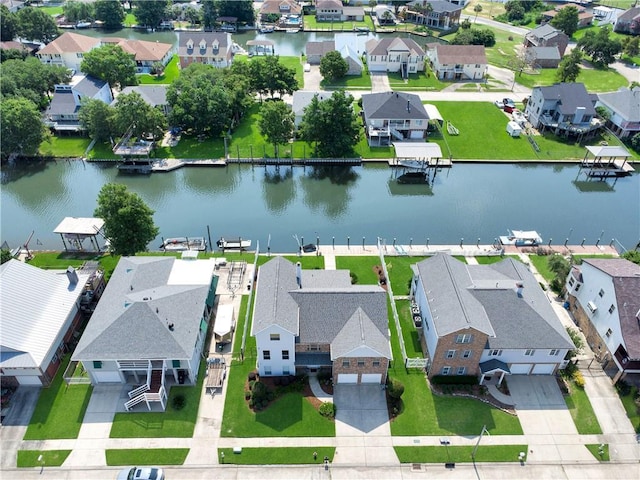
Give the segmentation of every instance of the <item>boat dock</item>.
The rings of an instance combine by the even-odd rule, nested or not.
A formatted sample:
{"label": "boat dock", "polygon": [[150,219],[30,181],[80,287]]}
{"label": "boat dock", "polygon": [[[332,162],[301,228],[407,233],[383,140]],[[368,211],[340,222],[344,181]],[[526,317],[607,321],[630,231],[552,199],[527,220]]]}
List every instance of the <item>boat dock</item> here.
{"label": "boat dock", "polygon": [[581,163],[581,167],[588,177],[601,178],[622,177],[631,175],[635,171],[633,167],[629,162],[631,155],[623,146],[615,146],[601,145],[599,146],[586,146],[587,152]]}
{"label": "boat dock", "polygon": [[186,166],[211,167],[223,167],[227,165],[227,162],[223,159],[180,159],[171,158],[167,159],[163,159],[157,160],[152,163],[151,170],[153,172],[170,172]]}

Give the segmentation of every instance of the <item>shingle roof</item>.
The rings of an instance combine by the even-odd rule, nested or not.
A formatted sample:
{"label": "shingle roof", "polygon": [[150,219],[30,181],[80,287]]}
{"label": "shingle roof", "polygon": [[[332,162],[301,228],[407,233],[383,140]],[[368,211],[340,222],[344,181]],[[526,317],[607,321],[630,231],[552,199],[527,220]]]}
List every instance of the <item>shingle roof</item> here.
{"label": "shingle roof", "polygon": [[428,115],[418,95],[408,93],[396,92],[382,92],[362,95],[362,107],[366,119],[429,119]]}
{"label": "shingle roof", "polygon": [[92,98],[108,83],[104,81],[91,76],[86,75],[79,79],[73,86],[73,91],[87,97]]}
{"label": "shingle roof", "polygon": [[584,107],[586,115],[595,115],[596,113],[591,97],[582,83],[558,83],[551,86],[539,87],[533,89],[540,89],[545,100],[555,100],[559,103],[557,109],[562,113],[567,115],[574,114],[578,107]]}
{"label": "shingle roof", "polygon": [[553,46],[549,47],[530,47],[526,49],[527,54],[532,56],[532,60],[560,60],[561,56],[559,50],[557,46]]}
{"label": "shingle roof", "polygon": [[[224,56],[232,44],[231,38],[231,34],[227,32],[197,32],[178,32],[178,55],[182,57],[192,55],[199,56]],[[212,43],[217,40],[219,46],[219,50],[215,55],[212,50]],[[203,55],[200,51],[199,45],[203,39],[206,44],[206,51]],[[194,47],[192,51],[188,51],[187,45],[190,40],[193,42]]]}
{"label": "shingle roof", "polygon": [[549,23],[545,23],[537,27],[526,34],[526,38],[530,40],[539,39],[547,39],[552,38],[560,34],[564,33],[555,28]]}
{"label": "shingle roof", "polygon": [[383,38],[379,40],[373,39],[366,41],[366,51],[368,55],[387,55],[389,51],[405,51],[410,52],[414,55],[424,56],[425,52],[414,40],[406,38],[395,37],[393,38]]}
{"label": "shingle roof", "polygon": [[325,54],[335,50],[335,41],[331,40],[325,41],[315,41],[307,43],[305,49],[307,56],[314,55],[325,55]]}
{"label": "shingle roof", "polygon": [[623,117],[625,121],[634,122],[640,122],[640,87],[635,86],[632,90],[625,87],[620,88],[617,92],[604,93],[598,94],[599,101],[604,104],[616,112]]}
{"label": "shingle roof", "polygon": [[[103,360],[163,358],[192,359],[214,270],[214,260],[182,260],[171,257],[123,257],[119,262],[73,354],[73,360]],[[173,331],[167,327],[173,323]]]}
{"label": "shingle roof", "polygon": [[341,1],[337,0],[316,0],[316,10],[323,9],[337,9],[342,12],[343,5]]}
{"label": "shingle roof", "polygon": [[407,6],[412,6],[419,5],[424,7],[427,3],[430,4],[434,13],[453,12],[464,9],[462,6],[456,5],[447,1],[435,0],[425,1],[427,0],[415,0],[408,3]]}
{"label": "shingle roof", "polygon": [[[261,15],[272,14],[300,14],[303,8],[294,1],[290,0],[266,0],[260,8],[259,12]],[[281,10],[280,7],[281,4],[289,5],[290,8],[287,10]]]}
{"label": "shingle roof", "polygon": [[75,113],[79,110],[80,106],[76,104],[74,96],[72,91],[66,90],[68,91],[55,91],[51,101],[46,111],[48,115],[52,116],[63,115],[70,115]]}
{"label": "shingle roof", "polygon": [[171,50],[173,48],[171,44],[164,43],[130,39],[124,39],[116,43],[126,52],[135,56],[135,61],[161,61]]}
{"label": "shingle roof", "polygon": [[[121,94],[129,94],[133,92],[140,94],[140,95],[146,103],[152,106],[162,106],[167,105],[166,95],[167,89],[167,85],[140,85],[134,86],[125,87],[121,92]],[[117,98],[111,103],[113,104],[117,103]]]}
{"label": "shingle roof", "polygon": [[485,51],[485,47],[482,45],[448,45],[436,44],[435,49],[437,53],[439,63],[442,64],[486,64],[487,62]]}
{"label": "shingle roof", "polygon": [[66,32],[41,49],[38,53],[45,54],[79,53],[85,53],[89,51],[100,44],[100,39],[71,32]]}
{"label": "shingle roof", "polygon": [[292,110],[296,116],[302,115],[304,114],[304,110],[311,102],[314,96],[318,94],[318,100],[322,101],[327,99],[332,96],[332,92],[320,91],[302,91],[298,90],[293,93],[292,102]]}
{"label": "shingle roof", "polygon": [[342,357],[384,357],[388,359],[392,358],[389,340],[379,329],[375,323],[369,318],[360,306],[336,336],[330,347],[332,360]]}

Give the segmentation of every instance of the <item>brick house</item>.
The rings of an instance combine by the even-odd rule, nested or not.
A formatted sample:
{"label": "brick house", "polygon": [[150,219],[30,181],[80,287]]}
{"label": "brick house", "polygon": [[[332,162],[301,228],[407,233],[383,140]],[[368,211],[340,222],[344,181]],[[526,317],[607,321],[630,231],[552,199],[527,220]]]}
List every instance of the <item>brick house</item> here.
{"label": "brick house", "polygon": [[181,68],[185,68],[192,63],[201,63],[215,66],[221,68],[227,67],[232,63],[233,57],[231,34],[226,32],[178,32],[178,54]]}
{"label": "brick house", "polygon": [[258,358],[257,368],[261,376],[279,376],[316,372],[322,369],[331,371],[335,383],[385,383],[391,352],[388,330],[388,321],[386,293],[381,287],[352,285],[349,272],[345,270],[304,270],[281,257],[276,257],[260,267],[258,273],[256,297],[251,334],[256,338]]}
{"label": "brick house", "polygon": [[524,264],[511,258],[489,265],[467,265],[446,254],[439,253],[412,266],[414,273],[411,289],[411,296],[419,309],[422,320],[422,338],[423,348],[430,361],[428,375],[477,375],[482,383],[488,376],[497,375],[501,379],[508,374],[552,374],[566,365],[565,356],[573,348],[573,344],[537,281]]}
{"label": "brick house", "polygon": [[547,23],[537,27],[526,34],[523,43],[526,57],[537,66],[543,68],[556,68],[565,52],[569,41],[569,37],[561,31]]}
{"label": "brick house", "polygon": [[444,45],[435,43],[427,46],[427,55],[432,69],[437,78],[445,80],[482,80],[487,72],[488,66],[484,45]]}
{"label": "brick house", "polygon": [[567,299],[571,310],[578,325],[585,335],[588,343],[606,370],[613,369],[615,382],[629,373],[640,374],[640,266],[625,259],[614,259],[584,259],[581,265],[573,267],[566,280]]}

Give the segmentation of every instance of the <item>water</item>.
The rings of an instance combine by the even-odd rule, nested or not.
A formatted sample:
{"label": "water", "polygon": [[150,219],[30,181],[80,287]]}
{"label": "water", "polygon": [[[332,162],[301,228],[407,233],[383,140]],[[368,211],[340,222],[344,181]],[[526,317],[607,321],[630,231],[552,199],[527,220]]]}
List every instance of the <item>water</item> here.
{"label": "water", "polygon": [[62,242],[52,231],[65,216],[92,216],[100,188],[107,182],[120,182],[138,194],[155,211],[154,220],[161,234],[149,246],[156,251],[163,237],[186,236],[205,236],[210,225],[212,238],[238,236],[260,242],[261,250],[266,250],[269,239],[272,252],[290,252],[296,249],[295,234],[314,244],[317,235],[322,244],[330,244],[334,236],[336,244],[361,244],[364,236],[367,244],[374,244],[377,236],[404,244],[425,244],[428,237],[431,244],[458,244],[463,237],[466,244],[491,243],[508,229],[531,229],[539,231],[546,242],[550,238],[560,245],[567,236],[574,245],[585,239],[592,244],[602,235],[602,243],[608,243],[614,236],[627,248],[633,248],[640,238],[640,175],[604,182],[576,182],[579,166],[552,164],[525,165],[485,164],[460,164],[439,173],[433,186],[399,185],[393,179],[393,171],[385,165],[369,165],[347,169],[284,167],[280,169],[234,165],[224,168],[185,168],[170,173],[134,176],[118,174],[116,167],[72,161],[59,161],[24,169],[3,169],[0,214],[1,239],[13,247],[21,245],[35,230],[30,249],[63,249]]}

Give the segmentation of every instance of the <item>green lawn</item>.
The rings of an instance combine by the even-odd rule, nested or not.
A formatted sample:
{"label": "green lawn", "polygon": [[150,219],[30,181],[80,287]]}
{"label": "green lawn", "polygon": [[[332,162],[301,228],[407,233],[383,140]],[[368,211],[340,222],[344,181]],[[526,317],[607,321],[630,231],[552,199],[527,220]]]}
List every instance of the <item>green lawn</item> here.
{"label": "green lawn", "polygon": [[[475,446],[460,446],[443,445],[439,446],[401,446],[393,447],[401,463],[473,463],[472,456],[471,456]],[[528,445],[482,445],[482,442],[475,453],[475,462],[514,462],[518,461],[520,452],[528,453]]]}
{"label": "green lawn", "polygon": [[317,21],[315,15],[304,15],[304,26],[305,30],[317,30],[340,31],[352,32],[355,27],[369,27],[370,31],[374,31],[373,21],[369,15],[365,15],[364,20],[357,22],[348,21],[342,22],[335,22]]}
{"label": "green lawn", "polygon": [[478,256],[474,257],[479,264],[483,265],[497,263],[507,258],[513,258],[520,261],[519,256],[515,255],[497,255],[495,256]]}
{"label": "green lawn", "polygon": [[[234,453],[232,448],[218,448],[218,459],[221,464],[256,465],[305,464],[322,464],[326,455],[332,463],[335,453],[335,447],[278,447],[274,448],[242,448],[241,454]],[[318,455],[314,461],[314,452]]]}
{"label": "green lawn", "polygon": [[618,256],[617,255],[609,254],[601,254],[603,255],[595,254],[586,254],[582,255],[578,254],[576,255],[572,255],[573,260],[578,263],[581,263],[583,259],[597,258],[601,259],[605,259],[618,258]]}
{"label": "green lawn", "polygon": [[[235,336],[234,347],[234,359],[231,363],[227,380],[228,384],[221,430],[221,437],[330,437],[335,436],[335,426],[333,422],[320,415],[304,397],[301,393],[288,393],[279,398],[262,411],[254,412],[249,409],[244,398],[245,384],[248,373],[255,369],[256,355],[256,345],[254,337],[248,336],[246,341],[244,361],[240,361],[241,334]],[[243,332],[248,298],[244,295],[238,317],[238,324],[235,332]]]}
{"label": "green lawn", "polygon": [[[280,63],[288,67],[293,69],[295,72],[295,77],[298,83],[299,90],[304,88],[304,79],[303,66],[300,57],[296,56],[279,56]],[[251,57],[254,58],[260,58],[258,57]]]}
{"label": "green lawn", "polygon": [[451,84],[450,83],[439,81],[427,66],[427,71],[414,74],[409,74],[409,77],[406,81],[402,78],[400,73],[394,72],[390,72],[387,74],[390,86],[392,90],[404,90],[439,91]]}
{"label": "green lawn", "polygon": [[152,158],[184,158],[207,159],[217,159],[224,158],[224,142],[222,138],[214,138],[206,137],[201,141],[196,137],[183,133],[179,142],[175,147],[156,147],[152,154]]}
{"label": "green lawn", "polygon": [[601,444],[592,444],[588,444],[584,446],[591,452],[594,457],[600,461],[610,461],[609,450],[609,444],[603,444],[604,446],[602,450],[604,454],[600,455],[600,450]]}
{"label": "green lawn", "polygon": [[[628,80],[614,69],[592,69],[583,68],[576,81],[584,84],[586,89],[590,92],[605,92],[616,91],[619,87],[628,86]],[[542,69],[536,74],[529,74],[525,73],[518,75],[516,81],[520,84],[529,88],[537,86],[547,86],[558,82],[556,75],[557,69]]]}
{"label": "green lawn", "polygon": [[[389,275],[389,280],[393,289],[394,295],[409,295],[409,282],[413,275],[410,266],[426,258],[427,257],[395,256],[387,256],[386,259],[387,270]],[[378,284],[378,278],[376,274],[373,270],[373,266],[380,265],[380,259],[376,256],[364,256],[352,257],[338,256],[336,259],[336,268],[348,270],[355,273],[358,278],[357,283],[362,284]]]}
{"label": "green lawn", "polygon": [[94,159],[107,160],[118,160],[121,158],[114,154],[112,150],[112,146],[108,143],[96,143],[91,151],[88,153],[87,158],[90,160]]}
{"label": "green lawn", "polygon": [[577,386],[571,381],[570,388],[570,395],[564,397],[565,401],[570,412],[579,434],[601,434],[602,430],[596,417],[588,397],[584,389]]}
{"label": "green lawn", "polygon": [[149,74],[142,74],[137,77],[140,84],[148,84],[152,85],[159,84],[171,84],[178,78],[180,73],[179,64],[179,58],[175,54],[167,65],[162,75],[158,76]]}
{"label": "green lawn", "polygon": [[[42,467],[58,467],[62,465],[72,450],[18,450],[17,455],[17,468]],[[37,460],[42,454],[42,461]]]}
{"label": "green lawn", "polygon": [[418,332],[413,321],[413,316],[411,312],[409,300],[396,300],[395,303],[399,318],[403,336],[404,343],[407,355],[410,358],[423,358],[424,356],[421,346]]}
{"label": "green lawn", "polygon": [[634,403],[634,398],[638,391],[637,387],[632,387],[629,395],[624,396],[620,396],[620,398],[628,416],[636,433],[640,433],[640,408]]}
{"label": "green lawn", "polygon": [[62,14],[63,12],[63,7],[61,6],[39,6],[38,8],[45,12],[46,13],[53,16],[54,15]]}
{"label": "green lawn", "polygon": [[[188,438],[192,437],[195,426],[201,393],[203,388],[204,375],[206,367],[204,361],[200,365],[197,384],[193,386],[174,386],[170,389],[165,412],[151,412],[117,413],[114,418],[109,438]],[[180,410],[175,410],[173,406],[173,399],[178,395],[184,395],[187,404]]]}
{"label": "green lawn", "polygon": [[323,79],[320,84],[323,89],[330,90],[338,89],[359,90],[371,90],[371,77],[365,72],[363,72],[359,75],[350,75],[331,81]]}
{"label": "green lawn", "polygon": [[70,439],[77,438],[92,391],[92,385],[67,385],[63,380],[63,375],[71,355],[66,355],[60,365],[57,374],[49,387],[41,390],[35,409],[23,440]]}
{"label": "green lawn", "polygon": [[530,254],[529,258],[531,262],[534,266],[540,275],[549,283],[555,278],[555,274],[549,269],[548,262],[550,256],[538,255]]}
{"label": "green lawn", "polygon": [[66,270],[68,266],[72,266],[76,268],[80,267],[85,261],[99,261],[101,268],[105,271],[105,275],[110,276],[121,257],[108,254],[98,254],[94,253],[88,254],[84,254],[61,252],[55,252],[39,252],[35,253],[32,259],[28,263],[39,268],[46,269],[62,269]]}
{"label": "green lawn", "polygon": [[123,24],[128,27],[130,27],[137,24],[137,20],[134,14],[132,13],[126,13],[126,15]]}
{"label": "green lawn", "polygon": [[151,448],[149,449],[109,449],[105,450],[106,462],[108,466],[147,465],[183,465],[189,452],[189,448]]}
{"label": "green lawn", "polygon": [[83,157],[87,148],[92,140],[88,137],[56,136],[51,136],[42,142],[39,148],[39,154],[46,156],[50,156],[66,158],[70,158]]}

